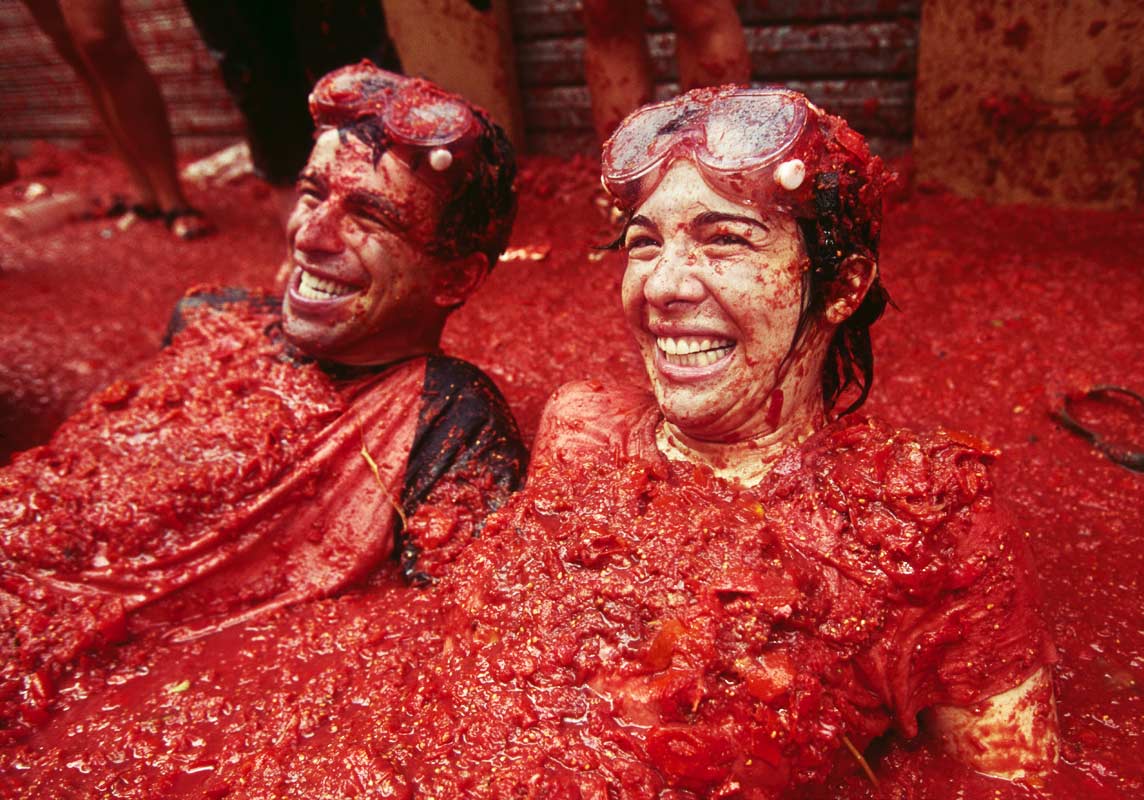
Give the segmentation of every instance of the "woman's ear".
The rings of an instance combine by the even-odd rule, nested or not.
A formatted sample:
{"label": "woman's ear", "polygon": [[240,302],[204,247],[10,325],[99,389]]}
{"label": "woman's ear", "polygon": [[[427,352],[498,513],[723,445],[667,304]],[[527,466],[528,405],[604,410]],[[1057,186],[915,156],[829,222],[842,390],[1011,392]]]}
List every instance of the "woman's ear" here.
{"label": "woman's ear", "polygon": [[876,262],[865,256],[855,254],[848,257],[839,265],[837,277],[831,286],[831,296],[824,315],[826,321],[833,325],[840,325],[858,309],[877,276],[878,271]]}
{"label": "woman's ear", "polygon": [[483,253],[473,253],[445,264],[439,275],[433,301],[440,308],[451,309],[461,305],[479,288],[489,271],[488,257]]}

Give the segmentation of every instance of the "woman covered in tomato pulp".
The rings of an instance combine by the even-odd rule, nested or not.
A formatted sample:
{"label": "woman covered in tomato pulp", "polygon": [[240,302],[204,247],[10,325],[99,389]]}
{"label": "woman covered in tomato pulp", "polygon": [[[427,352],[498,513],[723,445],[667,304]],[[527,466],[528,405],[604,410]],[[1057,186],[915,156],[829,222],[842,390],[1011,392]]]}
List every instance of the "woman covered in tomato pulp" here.
{"label": "woman covered in tomato pulp", "polygon": [[788,89],[704,88],[630,115],[603,148],[603,183],[627,218],[619,245],[628,258],[621,291],[624,312],[647,369],[652,392],[586,382],[565,386],[549,401],[535,444],[528,493],[548,493],[546,525],[579,553],[579,569],[620,576],[615,597],[602,593],[601,613],[630,621],[626,637],[583,678],[636,748],[669,784],[713,797],[742,791],[780,796],[843,769],[870,769],[861,753],[891,727],[910,737],[927,723],[950,753],[979,772],[1036,783],[1057,760],[1057,731],[1049,667],[1056,657],[1038,612],[1024,540],[994,500],[986,463],[996,454],[974,437],[946,431],[918,434],[847,414],[864,402],[874,373],[869,328],[889,301],[879,278],[877,255],[882,195],[891,178],[859,134]]}

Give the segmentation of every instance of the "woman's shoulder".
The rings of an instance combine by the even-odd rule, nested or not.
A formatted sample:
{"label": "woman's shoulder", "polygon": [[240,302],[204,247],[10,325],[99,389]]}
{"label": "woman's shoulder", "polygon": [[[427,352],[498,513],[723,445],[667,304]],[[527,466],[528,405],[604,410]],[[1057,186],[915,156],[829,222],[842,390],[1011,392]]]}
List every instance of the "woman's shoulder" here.
{"label": "woman's shoulder", "polygon": [[834,534],[820,543],[828,549],[839,547],[860,559],[872,559],[867,569],[883,574],[907,594],[931,595],[954,581],[950,576],[985,553],[998,549],[1011,535],[1009,517],[997,510],[987,464],[997,453],[979,438],[947,430],[917,431],[900,428],[877,419],[850,417],[827,426],[796,450],[789,453],[773,469],[775,497],[797,505],[810,503],[837,523]]}
{"label": "woman's shoulder", "polygon": [[985,441],[971,434],[943,428],[921,431],[898,427],[874,417],[846,417],[829,425],[805,443],[797,455],[801,466],[858,496],[876,496],[881,499],[899,498],[905,501],[922,497],[957,496],[965,503],[989,489],[988,464],[1000,454]]}
{"label": "woman's shoulder", "polygon": [[593,452],[610,451],[617,446],[623,447],[635,428],[655,405],[654,397],[645,388],[608,386],[592,380],[570,382],[558,389],[548,401],[542,413],[532,452],[533,468],[557,459],[590,457]]}
{"label": "woman's shoulder", "polygon": [[610,386],[594,380],[580,380],[564,384],[554,392],[547,402],[543,415],[565,418],[591,418],[623,415],[637,408],[645,408],[654,402],[654,397],[647,389],[629,386]]}

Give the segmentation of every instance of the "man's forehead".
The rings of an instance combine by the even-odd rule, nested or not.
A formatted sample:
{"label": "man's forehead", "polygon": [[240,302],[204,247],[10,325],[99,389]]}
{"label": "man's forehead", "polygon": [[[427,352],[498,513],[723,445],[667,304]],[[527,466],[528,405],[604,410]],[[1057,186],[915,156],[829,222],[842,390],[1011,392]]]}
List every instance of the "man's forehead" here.
{"label": "man's forehead", "polygon": [[352,177],[366,178],[385,175],[388,166],[384,157],[380,159],[375,169],[373,149],[356,137],[331,129],[321,133],[316,141],[307,164],[307,171],[319,174],[328,178],[337,173]]}
{"label": "man's forehead", "polygon": [[408,228],[419,227],[435,228],[440,212],[440,202],[436,195],[417,179],[405,164],[391,153],[385,151],[375,165],[373,148],[351,134],[335,130],[326,130],[318,138],[302,176],[320,180],[331,191],[357,194],[370,194],[381,204],[399,208]]}

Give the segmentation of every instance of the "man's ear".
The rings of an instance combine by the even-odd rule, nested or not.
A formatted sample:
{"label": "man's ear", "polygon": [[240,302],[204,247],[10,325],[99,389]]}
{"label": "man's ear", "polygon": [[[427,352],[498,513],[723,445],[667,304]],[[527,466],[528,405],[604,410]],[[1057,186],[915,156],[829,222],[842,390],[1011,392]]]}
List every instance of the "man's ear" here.
{"label": "man's ear", "polygon": [[475,292],[489,272],[488,257],[482,253],[472,253],[461,258],[454,260],[443,266],[438,278],[433,300],[438,307],[449,309],[461,305]]}
{"label": "man's ear", "polygon": [[838,276],[831,286],[831,295],[824,313],[825,320],[832,325],[840,325],[858,309],[877,276],[878,270],[876,262],[865,256],[854,254],[845,259],[838,267]]}

